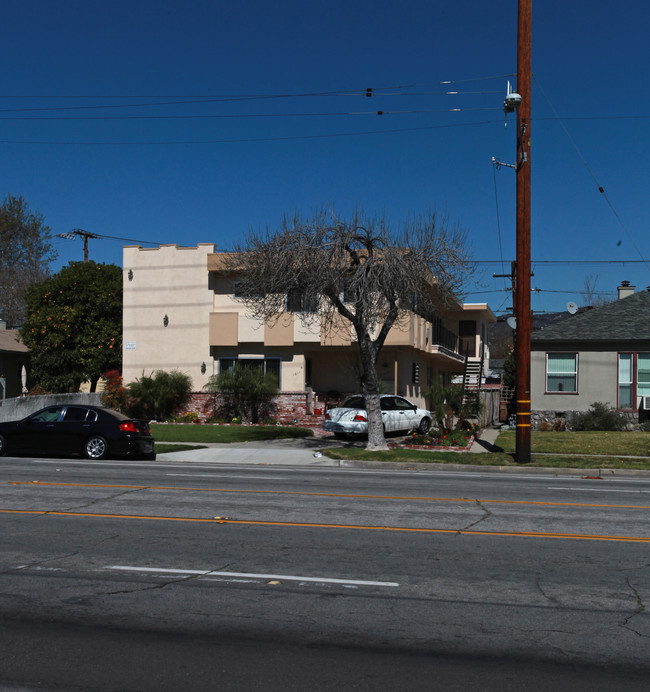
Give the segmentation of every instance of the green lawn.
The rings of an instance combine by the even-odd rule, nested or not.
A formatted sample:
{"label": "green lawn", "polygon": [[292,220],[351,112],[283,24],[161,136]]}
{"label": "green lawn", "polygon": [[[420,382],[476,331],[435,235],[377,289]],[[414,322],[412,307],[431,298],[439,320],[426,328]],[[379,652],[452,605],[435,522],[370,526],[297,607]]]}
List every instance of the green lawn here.
{"label": "green lawn", "polygon": [[289,426],[265,426],[225,425],[168,424],[158,424],[152,423],[151,428],[152,434],[157,442],[223,443],[310,437],[314,432],[304,428]]}
{"label": "green lawn", "polygon": [[[408,450],[404,449],[392,449],[388,451],[374,452],[358,448],[339,448],[322,450],[323,455],[333,459],[352,460],[393,461],[406,464],[413,463],[449,463],[481,466],[570,468],[587,469],[617,469],[650,470],[650,435],[643,433],[584,432],[576,433],[533,432],[531,439],[532,458],[530,464],[520,465],[514,461],[515,432],[507,431],[500,434],[496,442],[496,451],[491,453],[480,453]],[[645,457],[638,460],[630,457]]]}
{"label": "green lawn", "polygon": [[[549,454],[577,454],[642,456],[650,457],[650,434],[643,432],[603,432],[599,431],[571,432],[550,432],[533,431],[531,435],[531,452]],[[505,431],[500,433],[496,441],[496,446],[506,453],[513,453],[515,449],[515,431]]]}

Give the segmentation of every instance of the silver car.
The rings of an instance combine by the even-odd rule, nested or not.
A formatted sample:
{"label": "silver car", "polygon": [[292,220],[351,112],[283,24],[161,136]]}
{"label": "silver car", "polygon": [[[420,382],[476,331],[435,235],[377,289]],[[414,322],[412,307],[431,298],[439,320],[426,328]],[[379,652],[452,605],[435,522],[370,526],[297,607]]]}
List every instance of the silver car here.
{"label": "silver car", "polygon": [[[416,430],[422,433],[428,432],[431,425],[431,413],[427,410],[419,408],[403,397],[394,395],[380,395],[380,402],[383,424],[385,433]],[[355,395],[348,398],[341,406],[328,411],[322,425],[324,431],[333,432],[336,437],[342,438],[349,434],[367,434],[368,430],[366,405],[362,395]]]}

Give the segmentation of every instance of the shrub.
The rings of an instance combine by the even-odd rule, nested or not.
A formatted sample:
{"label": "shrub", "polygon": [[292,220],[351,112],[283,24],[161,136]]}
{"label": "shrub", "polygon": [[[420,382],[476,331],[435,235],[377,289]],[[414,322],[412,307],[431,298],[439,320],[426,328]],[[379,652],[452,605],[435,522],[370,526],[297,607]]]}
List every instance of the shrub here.
{"label": "shrub", "polygon": [[199,423],[199,416],[197,412],[193,411],[188,411],[178,418],[178,422],[185,423]]}
{"label": "shrub", "polygon": [[127,385],[130,397],[127,414],[136,417],[142,417],[162,421],[170,418],[187,403],[191,394],[191,378],[186,374],[176,370],[168,372],[157,369],[149,376],[144,376]]}
{"label": "shrub", "polygon": [[567,421],[565,417],[559,416],[554,419],[552,425],[552,430],[556,432],[565,432],[567,429]]}
{"label": "shrub", "polygon": [[478,415],[480,408],[480,402],[477,394],[467,394],[463,389],[463,385],[451,384],[445,387],[439,382],[433,384],[424,394],[431,404],[438,427],[452,428],[454,419],[458,417],[458,425],[464,425],[467,419]]}
{"label": "shrub", "polygon": [[120,411],[124,411],[128,404],[129,395],[126,389],[123,385],[122,377],[118,370],[109,370],[102,375],[105,382],[105,386],[101,396],[102,405],[108,408]]}
{"label": "shrub", "polygon": [[403,444],[422,446],[440,446],[445,447],[450,446],[459,447],[463,447],[467,446],[471,437],[471,433],[464,429],[458,429],[454,430],[443,430],[439,432],[426,434],[421,434],[415,433],[405,439]]}
{"label": "shrub", "polygon": [[599,402],[593,403],[588,411],[574,413],[572,420],[572,426],[575,431],[621,431],[625,429],[627,421],[624,415],[620,413],[606,404]]}
{"label": "shrub", "polygon": [[261,367],[248,367],[237,363],[234,368],[211,377],[205,387],[207,391],[220,394],[224,401],[225,407],[228,414],[241,420],[245,418],[252,423],[258,423],[261,409],[266,407],[277,394],[278,390],[275,379],[272,375],[263,373]]}

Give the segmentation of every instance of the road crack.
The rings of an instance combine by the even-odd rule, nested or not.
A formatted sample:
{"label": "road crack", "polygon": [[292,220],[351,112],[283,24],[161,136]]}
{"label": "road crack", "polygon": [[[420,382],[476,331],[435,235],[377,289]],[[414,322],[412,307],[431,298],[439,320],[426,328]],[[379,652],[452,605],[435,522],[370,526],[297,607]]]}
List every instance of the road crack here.
{"label": "road crack", "polygon": [[230,564],[199,573],[183,576],[173,579],[169,579],[162,583],[135,588],[115,591],[101,593],[106,596],[115,595],[121,595],[157,590],[161,590],[174,585],[192,581],[220,572],[225,571],[230,567]]}
{"label": "road crack", "polygon": [[103,502],[110,501],[121,497],[131,493],[135,493],[150,489],[147,487],[141,487],[137,488],[130,488],[117,493],[92,500],[84,504],[73,506],[62,511],[72,511],[89,508],[98,503]]}
{"label": "road crack", "polygon": [[630,622],[645,611],[645,605],[639,592],[630,582],[629,577],[626,580],[628,586],[636,598],[636,609],[632,614],[624,619],[622,626],[641,637],[648,638],[648,635],[642,633],[630,626]]}
{"label": "road crack", "polygon": [[458,533],[469,530],[491,517],[492,513],[485,507],[479,499],[476,499],[475,502],[478,508],[484,512],[484,515],[475,521],[462,528],[458,530]]}

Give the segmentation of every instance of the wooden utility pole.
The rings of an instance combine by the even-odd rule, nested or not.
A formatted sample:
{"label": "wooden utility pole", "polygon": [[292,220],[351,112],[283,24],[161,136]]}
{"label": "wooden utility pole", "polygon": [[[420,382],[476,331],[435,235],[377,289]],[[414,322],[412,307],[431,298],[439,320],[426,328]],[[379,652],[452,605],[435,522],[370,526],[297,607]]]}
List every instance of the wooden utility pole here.
{"label": "wooden utility pole", "polygon": [[531,417],[530,384],[531,333],[532,329],[530,276],[531,271],[530,150],[531,76],[532,0],[518,0],[517,82],[517,91],[522,98],[517,111],[516,215],[516,298],[515,302],[516,316],[516,462],[529,464],[531,457]]}

